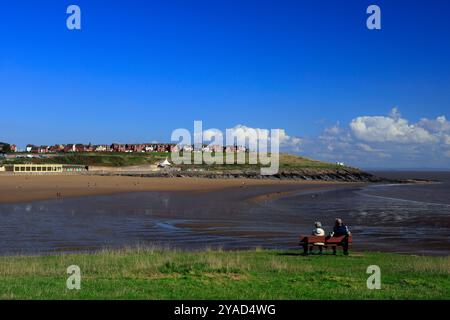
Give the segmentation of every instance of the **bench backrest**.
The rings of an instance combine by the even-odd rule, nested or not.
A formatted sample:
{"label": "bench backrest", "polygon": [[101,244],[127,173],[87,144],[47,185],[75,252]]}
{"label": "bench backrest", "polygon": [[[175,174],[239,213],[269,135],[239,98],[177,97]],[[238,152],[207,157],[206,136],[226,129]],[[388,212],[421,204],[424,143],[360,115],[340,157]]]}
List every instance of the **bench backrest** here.
{"label": "bench backrest", "polygon": [[304,243],[319,243],[334,244],[338,244],[342,242],[347,238],[348,243],[352,243],[352,236],[347,237],[345,236],[332,237],[326,236],[300,236],[300,241]]}

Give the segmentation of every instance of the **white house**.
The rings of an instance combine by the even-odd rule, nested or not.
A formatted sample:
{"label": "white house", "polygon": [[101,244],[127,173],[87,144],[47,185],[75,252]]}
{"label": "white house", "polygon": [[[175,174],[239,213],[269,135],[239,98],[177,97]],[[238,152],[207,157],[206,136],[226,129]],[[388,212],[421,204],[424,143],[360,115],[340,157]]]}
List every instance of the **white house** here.
{"label": "white house", "polygon": [[159,167],[163,168],[171,166],[171,164],[168,160],[167,157],[166,159],[158,164],[158,168]]}

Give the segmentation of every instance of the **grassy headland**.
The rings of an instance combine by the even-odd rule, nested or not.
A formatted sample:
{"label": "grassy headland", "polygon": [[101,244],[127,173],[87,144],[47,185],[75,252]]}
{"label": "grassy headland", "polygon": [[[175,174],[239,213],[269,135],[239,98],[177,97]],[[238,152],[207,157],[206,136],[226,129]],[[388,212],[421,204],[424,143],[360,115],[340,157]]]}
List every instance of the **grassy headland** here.
{"label": "grassy headland", "polygon": [[[375,182],[380,182],[379,178],[353,167],[319,161],[299,156],[287,154],[280,154],[278,169],[276,175],[266,176],[261,176],[261,168],[267,166],[260,163],[250,164],[249,153],[243,153],[235,154],[235,163],[231,164],[226,163],[226,154],[213,154],[214,157],[223,157],[223,164],[209,164],[205,162],[197,165],[194,161],[194,153],[190,153],[192,160],[190,164],[173,165],[170,170],[157,168],[156,164],[167,158],[172,159],[172,153],[94,153],[78,153],[46,154],[31,158],[22,157],[3,159],[0,164],[22,164],[26,163],[43,164],[72,164],[89,166],[89,171],[94,174],[98,174],[99,169],[103,174],[126,175],[133,175],[168,176],[214,178],[265,178],[326,181]],[[246,158],[245,163],[237,163],[239,156]]]}
{"label": "grassy headland", "polygon": [[[94,152],[90,153],[74,153],[52,154],[45,154],[40,157],[30,158],[19,158],[4,160],[0,161],[4,164],[21,164],[25,163],[44,164],[70,164],[98,166],[106,166],[117,167],[154,164],[167,158],[171,160],[171,153],[158,152],[146,153],[101,153]],[[357,170],[346,166],[340,166],[335,164],[314,160],[304,157],[287,154],[280,154],[280,169],[343,169],[341,168]],[[249,156],[247,152],[246,157],[246,164],[221,165],[217,164],[209,165],[204,163],[200,165],[182,165],[182,169],[197,168],[202,168],[208,170],[220,170],[249,169],[259,170],[262,164],[248,164]],[[192,153],[192,164],[194,157]],[[224,157],[225,164],[225,155],[221,155]],[[215,156],[214,152],[212,155]]]}
{"label": "grassy headland", "polygon": [[[5,299],[450,299],[450,257],[426,257],[381,253],[352,253],[349,257],[324,255],[301,256],[298,251],[270,251],[264,250],[242,251],[215,251],[189,252],[155,249],[131,249],[127,250],[109,251],[92,254],[72,254],[68,255],[0,257],[0,298]],[[69,265],[78,265],[81,270],[81,290],[67,290],[66,285],[67,275],[66,270]],[[381,269],[381,290],[368,290],[366,286],[367,275],[366,270],[369,265],[378,265]]]}
{"label": "grassy headland", "polygon": [[22,164],[26,163],[41,164],[69,164],[76,165],[99,166],[105,166],[116,167],[153,164],[164,159],[169,155],[166,153],[160,153],[156,152],[152,153],[93,153],[74,153],[52,154],[45,154],[40,157],[30,158],[19,158],[3,160],[3,164]]}

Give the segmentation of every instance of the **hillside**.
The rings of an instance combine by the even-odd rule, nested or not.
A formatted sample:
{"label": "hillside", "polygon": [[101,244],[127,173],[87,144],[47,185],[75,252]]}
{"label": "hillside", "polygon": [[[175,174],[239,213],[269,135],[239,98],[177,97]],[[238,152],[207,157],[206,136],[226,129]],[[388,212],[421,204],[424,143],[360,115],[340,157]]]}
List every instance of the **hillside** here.
{"label": "hillside", "polygon": [[[174,176],[217,178],[275,178],[309,180],[340,181],[363,181],[378,182],[379,178],[352,167],[319,161],[299,156],[288,154],[280,154],[279,165],[279,172],[272,176],[261,176],[260,171],[262,164],[248,164],[248,154],[246,154],[247,164],[190,164],[174,165],[170,168],[150,172],[150,166],[157,164],[167,158],[171,160],[171,153],[81,153],[59,154],[46,154],[39,157],[31,158],[22,157],[2,160],[2,164],[21,164],[25,163],[42,164],[73,164],[90,166],[91,168],[98,167],[111,168],[111,174],[131,175]],[[134,170],[126,170],[132,166]]]}

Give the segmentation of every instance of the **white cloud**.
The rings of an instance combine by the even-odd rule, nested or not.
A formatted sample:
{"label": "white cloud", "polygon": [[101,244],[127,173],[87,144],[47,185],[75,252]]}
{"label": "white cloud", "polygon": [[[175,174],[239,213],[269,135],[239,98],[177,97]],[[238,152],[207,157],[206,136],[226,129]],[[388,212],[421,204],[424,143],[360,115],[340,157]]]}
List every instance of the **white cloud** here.
{"label": "white cloud", "polygon": [[352,120],[347,128],[338,124],[324,129],[320,137],[308,139],[303,146],[305,155],[329,161],[342,161],[356,166],[377,167],[385,166],[392,167],[450,167],[450,153],[449,149],[450,143],[450,123],[444,115],[433,119],[422,118],[418,123],[411,122],[403,117],[396,107],[386,116],[359,116]]}
{"label": "white cloud", "polygon": [[[223,134],[219,129],[209,129],[204,131],[203,132],[203,138],[206,142],[210,142],[211,141],[213,137],[221,135],[223,136]],[[221,141],[217,141],[218,144]],[[222,138],[223,139],[225,137],[222,137]]]}
{"label": "white cloud", "polygon": [[[280,150],[292,152],[297,152],[310,157],[331,162],[338,161],[361,167],[450,167],[450,123],[445,116],[440,116],[433,119],[424,118],[417,122],[411,122],[403,117],[396,107],[386,116],[367,116],[363,115],[355,118],[346,127],[338,123],[325,129],[319,136],[305,139],[290,135],[284,130],[280,130]],[[259,139],[270,134],[270,130],[258,128],[253,128],[240,124],[232,128],[233,133],[239,137],[246,137],[254,135]],[[204,131],[204,138],[207,139],[211,137],[215,129]]]}
{"label": "white cloud", "polygon": [[450,145],[450,135],[444,135],[443,140],[446,145]]}
{"label": "white cloud", "polygon": [[[241,124],[239,124],[234,127],[230,129],[232,134],[237,137],[238,140],[244,141],[245,139],[250,137],[256,141],[263,139],[270,138],[271,136],[271,131],[267,129],[256,128],[252,128]],[[302,138],[295,136],[291,136],[286,133],[285,129],[280,129],[279,133],[280,137],[280,147],[289,150],[298,152],[302,143]],[[213,135],[220,131],[217,129],[210,129],[203,132],[203,136],[206,141],[210,141]],[[227,133],[223,132],[223,138],[226,139],[226,134]]]}
{"label": "white cloud", "polygon": [[401,118],[401,117],[397,109],[393,109],[389,117],[383,116],[362,116],[352,120],[350,124],[350,128],[355,137],[363,141],[372,142],[412,143],[430,143],[434,142],[438,139],[429,132],[423,128],[408,122],[408,120]]}
{"label": "white cloud", "polygon": [[363,151],[370,152],[376,152],[376,150],[372,148],[372,147],[368,145],[363,143],[360,143],[356,145]]}
{"label": "white cloud", "polygon": [[340,126],[339,122],[334,125],[334,126],[326,128],[324,131],[324,134],[333,135],[337,135],[341,134],[343,130],[342,129]]}
{"label": "white cloud", "polygon": [[389,117],[395,119],[396,119],[396,120],[401,118],[401,114],[399,109],[397,108],[399,107],[396,107],[392,108],[389,114]]}
{"label": "white cloud", "polygon": [[281,147],[290,148],[292,148],[298,151],[302,143],[302,139],[299,137],[295,136],[291,136],[287,135],[284,129],[281,129],[280,132],[280,143]]}
{"label": "white cloud", "polygon": [[450,133],[450,121],[447,121],[446,117],[444,116],[440,116],[435,119],[432,120],[424,118],[419,121],[418,125],[430,131],[430,132],[439,133],[443,133],[447,132]]}

